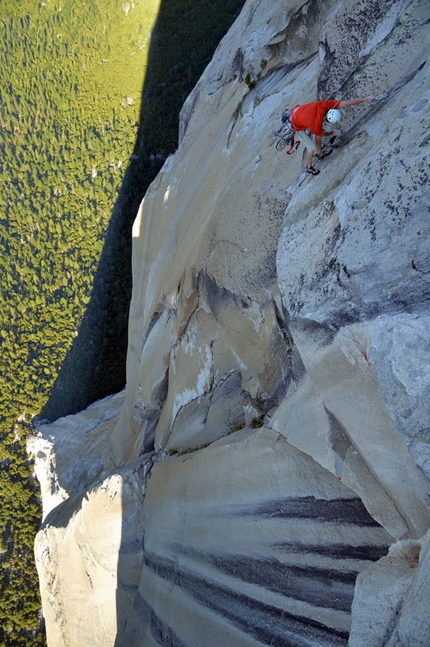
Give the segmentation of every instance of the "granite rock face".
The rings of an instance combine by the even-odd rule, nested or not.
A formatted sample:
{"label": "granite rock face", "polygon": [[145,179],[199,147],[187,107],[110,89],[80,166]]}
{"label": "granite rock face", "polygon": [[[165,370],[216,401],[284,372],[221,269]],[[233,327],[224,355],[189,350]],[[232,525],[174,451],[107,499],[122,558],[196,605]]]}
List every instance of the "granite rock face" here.
{"label": "granite rock face", "polygon": [[[249,0],[182,109],[179,151],[169,158],[144,198],[133,228],[133,291],[130,316],[126,391],[79,414],[39,428],[30,448],[42,486],[45,518],[36,545],[49,647],[102,646],[246,647],[271,645],[374,647],[429,644],[430,411],[429,212],[429,3],[314,0],[304,3]],[[333,153],[316,165],[322,172],[316,177],[305,174],[302,151],[290,156],[276,150],[272,136],[284,108],[322,98],[353,98],[378,95],[376,102],[343,109],[342,135],[331,141]]]}

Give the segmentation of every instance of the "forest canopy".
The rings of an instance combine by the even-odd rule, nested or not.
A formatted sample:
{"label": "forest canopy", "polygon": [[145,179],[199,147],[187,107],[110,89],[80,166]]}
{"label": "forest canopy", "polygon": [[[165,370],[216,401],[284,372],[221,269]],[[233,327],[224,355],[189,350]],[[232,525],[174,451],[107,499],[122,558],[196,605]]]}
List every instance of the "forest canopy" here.
{"label": "forest canopy", "polygon": [[244,0],[73,0],[47,0],[43,2],[3,0],[0,18],[0,62],[3,82],[0,88],[0,247],[1,306],[0,333],[1,356],[0,379],[0,499],[2,527],[0,546],[0,646],[46,645],[32,543],[40,523],[39,489],[25,448],[33,416],[40,414],[51,419],[79,410],[99,398],[124,387],[128,308],[131,291],[131,225],[142,197],[164,161],[176,148],[179,111],[222,37],[242,7]]}

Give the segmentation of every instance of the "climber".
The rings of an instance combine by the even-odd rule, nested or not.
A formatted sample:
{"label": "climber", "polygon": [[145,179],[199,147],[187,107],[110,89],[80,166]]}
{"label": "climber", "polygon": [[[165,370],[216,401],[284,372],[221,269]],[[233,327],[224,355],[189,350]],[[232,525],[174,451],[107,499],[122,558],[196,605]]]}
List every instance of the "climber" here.
{"label": "climber", "polygon": [[[346,101],[334,100],[324,100],[296,106],[292,109],[289,119],[294,130],[297,134],[295,139],[299,139],[307,150],[306,159],[306,171],[311,174],[316,175],[320,172],[312,166],[313,155],[316,153],[318,159],[321,160],[332,152],[332,150],[322,151],[322,136],[340,135],[341,131],[336,129],[329,131],[324,129],[329,123],[334,125],[340,122],[341,118],[340,108],[346,107],[365,102],[370,103],[374,100],[374,96],[360,99],[355,99]],[[315,141],[311,136],[307,130],[315,135]]]}

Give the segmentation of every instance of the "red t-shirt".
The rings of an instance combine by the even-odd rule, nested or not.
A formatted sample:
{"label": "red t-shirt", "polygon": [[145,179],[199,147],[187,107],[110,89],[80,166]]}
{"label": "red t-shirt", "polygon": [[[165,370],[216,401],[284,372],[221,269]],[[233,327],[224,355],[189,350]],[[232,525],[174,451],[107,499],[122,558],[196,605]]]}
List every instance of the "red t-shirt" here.
{"label": "red t-shirt", "polygon": [[297,132],[306,128],[310,130],[313,134],[320,136],[324,135],[322,127],[323,119],[328,110],[332,108],[338,108],[340,104],[340,100],[324,100],[296,106],[292,111],[290,119],[293,126]]}

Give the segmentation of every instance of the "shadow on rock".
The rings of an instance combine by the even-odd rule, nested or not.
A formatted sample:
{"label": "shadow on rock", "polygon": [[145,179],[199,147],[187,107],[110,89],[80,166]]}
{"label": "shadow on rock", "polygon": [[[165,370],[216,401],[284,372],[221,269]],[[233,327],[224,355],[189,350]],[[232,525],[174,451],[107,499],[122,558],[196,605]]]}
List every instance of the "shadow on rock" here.
{"label": "shadow on rock", "polygon": [[47,401],[39,418],[51,420],[79,411],[98,399],[121,390],[125,385],[128,315],[132,284],[131,267],[132,225],[139,206],[148,187],[159,171],[166,158],[177,149],[179,114],[183,103],[211,58],[216,47],[240,11],[245,0],[216,1],[209,4],[185,0],[179,3],[165,0],[161,3],[156,24],[152,35],[146,76],[143,90],[137,140],[109,225],[90,300],[75,341],[68,353]]}

